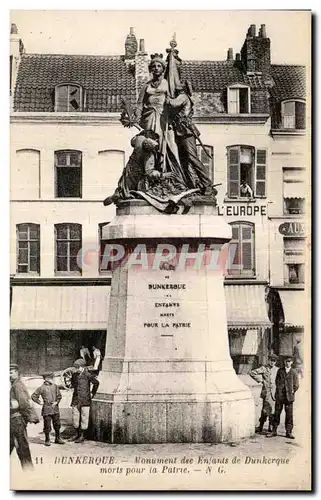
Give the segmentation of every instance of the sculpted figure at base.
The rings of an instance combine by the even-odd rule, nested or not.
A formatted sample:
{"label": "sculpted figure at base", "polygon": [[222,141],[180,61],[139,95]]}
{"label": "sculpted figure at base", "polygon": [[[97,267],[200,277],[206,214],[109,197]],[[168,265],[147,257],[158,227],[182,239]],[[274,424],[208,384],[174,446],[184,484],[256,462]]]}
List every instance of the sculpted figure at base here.
{"label": "sculpted figure at base", "polygon": [[176,42],[172,40],[166,63],[161,53],[152,55],[149,67],[151,78],[142,88],[138,100],[135,113],[123,99],[124,108],[121,117],[121,121],[125,127],[135,126],[140,131],[131,141],[134,150],[125,167],[114,194],[104,199],[104,206],[113,203],[117,205],[123,201],[134,199],[144,199],[160,211],[170,213],[176,213],[181,205],[185,213],[194,201],[209,201],[216,203],[215,196],[217,192],[213,185],[206,168],[198,158],[196,140],[202,145],[199,138],[200,133],[192,121],[193,107],[191,85],[187,82],[184,87],[179,80],[179,67],[180,61],[176,48]]}

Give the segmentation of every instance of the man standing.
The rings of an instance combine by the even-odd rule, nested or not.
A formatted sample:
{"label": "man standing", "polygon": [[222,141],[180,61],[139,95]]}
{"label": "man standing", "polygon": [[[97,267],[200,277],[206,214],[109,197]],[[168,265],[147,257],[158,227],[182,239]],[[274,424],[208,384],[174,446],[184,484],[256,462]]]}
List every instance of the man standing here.
{"label": "man standing", "polygon": [[170,119],[175,135],[175,140],[178,148],[179,156],[187,181],[189,188],[199,187],[204,195],[216,195],[217,191],[214,187],[206,168],[199,159],[196,144],[196,140],[200,135],[199,131],[192,121],[193,113],[193,102],[191,98],[192,90],[190,82],[186,80],[185,85],[176,89],[177,96],[173,98],[166,97],[166,103],[169,109]]}
{"label": "man standing", "polygon": [[95,346],[93,346],[93,355],[94,363],[93,367],[94,371],[98,374],[101,369],[101,362],[102,364],[101,357],[101,352],[99,348]]}
{"label": "man standing", "polygon": [[81,358],[85,361],[85,365],[88,366],[92,365],[91,364],[91,357],[89,349],[86,346],[82,345],[79,352],[80,354],[80,358]]}
{"label": "man standing", "polygon": [[18,366],[15,364],[10,364],[10,380],[11,384],[10,395],[10,455],[12,452],[14,447],[15,447],[23,469],[33,468],[26,428],[29,419],[29,415],[31,408],[31,402],[29,394],[25,386],[19,376]]}
{"label": "man standing", "polygon": [[64,442],[60,436],[60,417],[59,404],[62,398],[61,393],[58,387],[54,382],[54,373],[48,373],[43,375],[44,383],[32,394],[31,399],[38,404],[42,404],[40,398],[41,396],[43,402],[42,413],[44,425],[45,443],[46,447],[51,445],[50,441],[51,423],[52,422],[55,433],[55,444],[64,444]]}
{"label": "man standing", "polygon": [[[80,443],[84,442],[84,431],[88,428],[90,408],[92,399],[95,395],[99,387],[99,383],[94,374],[90,373],[85,366],[85,361],[82,359],[77,359],[74,364],[76,371],[72,374],[71,381],[71,387],[74,389],[71,403],[73,419],[73,425],[77,433],[75,441],[76,443]],[[92,384],[92,390],[90,389]]]}
{"label": "man standing", "polygon": [[250,376],[257,382],[262,384],[262,388],[260,396],[263,401],[259,425],[255,432],[262,434],[264,425],[267,418],[269,419],[269,432],[273,431],[273,423],[275,407],[275,393],[276,387],[275,382],[278,369],[276,365],[278,358],[274,353],[268,356],[268,362],[266,366],[262,366],[250,372]]}
{"label": "man standing", "polygon": [[276,378],[276,392],[275,396],[276,402],[275,411],[275,415],[272,432],[268,434],[268,437],[277,436],[277,428],[280,423],[280,417],[283,407],[285,408],[285,421],[286,437],[290,439],[295,439],[292,433],[293,427],[293,405],[295,398],[295,393],[299,387],[299,380],[296,371],[292,368],[293,358],[289,356],[285,358],[285,367],[278,370]]}

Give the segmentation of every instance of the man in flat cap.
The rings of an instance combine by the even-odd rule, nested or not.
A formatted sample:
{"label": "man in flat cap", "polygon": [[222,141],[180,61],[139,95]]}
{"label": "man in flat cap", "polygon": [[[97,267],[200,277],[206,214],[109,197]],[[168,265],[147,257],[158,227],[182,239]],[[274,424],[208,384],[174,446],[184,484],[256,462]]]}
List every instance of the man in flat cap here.
{"label": "man in flat cap", "polygon": [[[42,405],[42,413],[44,425],[45,443],[46,447],[51,445],[50,439],[51,423],[52,423],[55,433],[55,444],[64,444],[64,442],[60,436],[60,417],[59,404],[62,398],[61,392],[58,387],[54,382],[54,373],[47,373],[43,375],[44,383],[32,394],[31,399],[38,404]],[[41,396],[42,402],[40,399]]]}
{"label": "man in flat cap", "polygon": [[272,432],[268,434],[268,437],[277,436],[277,428],[280,423],[280,416],[284,405],[285,413],[285,421],[286,437],[290,439],[295,439],[292,433],[293,427],[293,405],[295,398],[295,394],[299,387],[299,379],[296,370],[292,368],[293,360],[293,356],[287,356],[284,360],[284,367],[278,370],[276,378],[276,390],[275,397],[276,401],[275,410],[275,414]]}
{"label": "man in flat cap", "polygon": [[262,388],[260,396],[263,401],[259,425],[255,432],[262,434],[264,425],[267,418],[269,419],[269,429],[270,433],[273,429],[273,423],[275,408],[275,391],[276,387],[275,382],[278,369],[276,365],[278,358],[274,353],[269,355],[267,364],[251,371],[250,376],[257,382],[262,384]]}
{"label": "man in flat cap", "polygon": [[89,372],[89,371],[85,366],[85,361],[82,359],[78,359],[73,363],[76,369],[71,378],[71,387],[74,389],[71,403],[73,418],[73,425],[76,431],[76,436],[75,443],[82,443],[84,440],[84,433],[88,428],[90,408],[92,399],[95,395],[100,384],[94,374]]}
{"label": "man in flat cap", "polygon": [[10,380],[11,384],[10,393],[10,455],[15,447],[23,469],[33,468],[27,433],[27,424],[29,420],[29,416],[31,407],[31,401],[27,389],[21,380],[19,374],[18,366],[15,364],[10,364]]}

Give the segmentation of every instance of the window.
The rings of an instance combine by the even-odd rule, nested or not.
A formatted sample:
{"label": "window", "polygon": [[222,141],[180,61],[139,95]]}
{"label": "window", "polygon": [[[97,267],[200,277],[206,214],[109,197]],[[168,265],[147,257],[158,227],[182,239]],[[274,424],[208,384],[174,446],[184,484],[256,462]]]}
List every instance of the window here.
{"label": "window", "polygon": [[305,279],[304,278],[305,242],[305,238],[285,237],[284,240],[284,251],[285,273],[285,283],[293,284],[297,284],[304,283]]}
{"label": "window", "polygon": [[37,224],[17,224],[17,273],[30,273],[39,274],[40,272],[40,226]]}
{"label": "window", "polygon": [[77,259],[78,254],[82,246],[82,228],[80,224],[65,223],[63,224],[55,224],[56,258],[56,274],[74,274],[81,275],[81,269],[78,264]]}
{"label": "window", "polygon": [[284,203],[285,201],[284,208],[284,213],[287,214],[291,215],[296,214],[304,214],[305,212],[305,200],[301,198],[285,198]]}
{"label": "window", "polygon": [[83,111],[83,93],[82,89],[79,85],[75,85],[60,85],[56,87],[55,92],[55,112],[76,112]]}
{"label": "window", "polygon": [[100,249],[99,258],[99,272],[102,273],[109,272],[112,270],[111,263],[105,259],[107,259],[107,257],[106,256],[104,260],[104,255],[106,244],[108,243],[107,241],[103,239],[103,227],[110,223],[109,222],[99,223],[99,245]]}
{"label": "window", "polygon": [[204,145],[205,150],[209,153],[210,156],[208,156],[201,145],[197,144],[197,150],[198,156],[200,160],[207,169],[207,172],[210,179],[214,182],[214,154],[213,147],[208,145]]}
{"label": "window", "polygon": [[81,198],[82,194],[82,153],[79,151],[55,151],[56,191],[56,197],[76,197]]}
{"label": "window", "polygon": [[41,195],[40,182],[40,172],[41,158],[39,150],[29,149],[18,149],[12,159],[11,184],[11,195],[13,199],[20,200],[32,200],[39,199]]}
{"label": "window", "polygon": [[286,101],[282,103],[281,107],[282,121],[282,128],[287,129],[305,129],[305,103],[300,101]]}
{"label": "window", "polygon": [[304,284],[304,264],[288,264],[287,266],[288,280],[287,280],[289,284]]}
{"label": "window", "polygon": [[230,255],[231,261],[228,268],[228,275],[232,276],[247,277],[253,277],[255,274],[255,256],[254,225],[246,222],[240,222],[238,223],[231,223],[232,229],[232,240],[230,241],[231,249]]}
{"label": "window", "polygon": [[248,184],[255,197],[266,197],[266,168],[267,152],[263,149],[258,149],[248,146],[233,146],[228,148],[227,157],[228,155],[228,196],[232,198],[237,198],[244,195],[240,189],[241,184],[244,180]]}
{"label": "window", "polygon": [[301,214],[305,213],[305,198],[306,194],[305,173],[305,168],[301,167],[283,167],[283,185],[284,207],[284,214]]}
{"label": "window", "polygon": [[250,88],[246,86],[237,85],[239,86],[233,86],[227,88],[227,110],[229,114],[246,114],[250,113]]}

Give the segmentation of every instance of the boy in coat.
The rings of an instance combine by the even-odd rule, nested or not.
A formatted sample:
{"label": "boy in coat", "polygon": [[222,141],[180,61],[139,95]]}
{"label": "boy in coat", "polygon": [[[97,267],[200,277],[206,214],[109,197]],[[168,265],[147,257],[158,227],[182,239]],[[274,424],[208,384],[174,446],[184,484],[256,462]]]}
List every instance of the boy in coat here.
{"label": "boy in coat", "polygon": [[299,379],[296,370],[292,369],[293,359],[291,356],[285,357],[285,366],[278,370],[276,378],[276,387],[275,400],[276,398],[275,414],[272,432],[268,434],[268,437],[277,436],[277,428],[280,422],[280,416],[284,405],[285,413],[285,421],[286,437],[290,439],[295,439],[292,433],[293,427],[293,405],[295,398],[295,393],[299,387]]}
{"label": "boy in coat", "polygon": [[273,431],[273,423],[275,407],[275,393],[276,387],[275,383],[278,370],[276,365],[278,358],[275,354],[271,354],[268,358],[268,363],[265,365],[251,371],[249,375],[257,382],[262,384],[262,388],[260,396],[262,398],[263,402],[259,423],[259,427],[255,431],[261,434],[263,431],[264,424],[267,418],[269,419],[269,432]]}
{"label": "boy in coat", "polygon": [[[59,403],[62,398],[59,388],[53,381],[54,373],[43,374],[44,382],[32,395],[31,399],[38,404],[42,405],[42,413],[44,425],[45,441],[46,447],[51,445],[50,441],[51,423],[52,422],[55,433],[55,444],[64,444],[64,441],[60,437],[60,418]],[[42,402],[40,399],[41,396]]]}
{"label": "boy in coat", "polygon": [[95,375],[85,367],[85,363],[83,359],[77,359],[74,363],[75,371],[72,375],[71,381],[71,385],[73,389],[73,394],[71,403],[73,419],[73,425],[77,433],[75,441],[76,443],[80,443],[84,442],[84,433],[88,428],[91,403],[92,399],[95,395],[98,389],[99,383]]}

